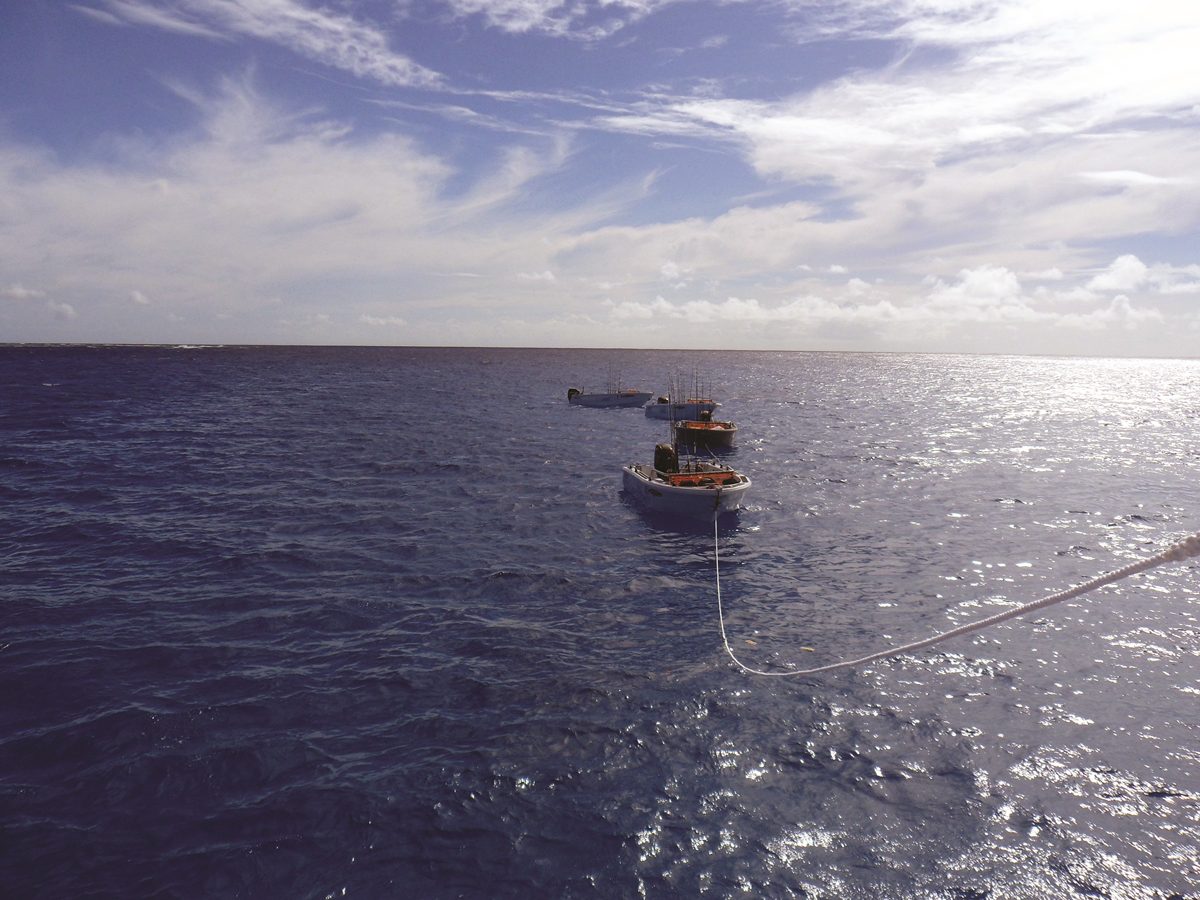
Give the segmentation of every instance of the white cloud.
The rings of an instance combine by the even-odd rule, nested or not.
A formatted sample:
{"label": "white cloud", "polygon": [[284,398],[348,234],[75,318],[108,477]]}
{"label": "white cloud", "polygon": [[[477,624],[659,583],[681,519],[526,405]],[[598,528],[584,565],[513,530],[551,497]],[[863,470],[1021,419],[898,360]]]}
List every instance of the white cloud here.
{"label": "white cloud", "polygon": [[1146,282],[1148,274],[1148,267],[1134,255],[1124,255],[1117,258],[1106,271],[1094,277],[1088,284],[1088,289],[1100,291],[1128,291],[1136,289]]}
{"label": "white cloud", "polygon": [[46,292],[27,288],[20,284],[12,284],[7,287],[0,289],[0,296],[8,299],[19,300],[39,299],[44,297]]}
{"label": "white cloud", "polygon": [[151,27],[178,34],[213,39],[222,39],[220,32],[204,24],[201,18],[190,13],[184,3],[178,3],[173,6],[149,3],[144,0],[100,0],[108,10],[77,4],[73,8],[96,21],[111,25],[124,26],[130,25]]}
{"label": "white cloud", "polygon": [[359,321],[370,326],[383,327],[402,327],[408,324],[406,320],[399,316],[377,316],[364,314],[359,317]]}
{"label": "white cloud", "polygon": [[660,266],[659,273],[662,281],[667,283],[673,290],[682,290],[691,286],[693,270],[689,267],[682,266],[674,260],[668,260]]}
{"label": "white cloud", "polygon": [[47,303],[47,308],[58,318],[64,320],[71,320],[77,318],[77,312],[71,304],[50,299]]}
{"label": "white cloud", "polygon": [[938,281],[928,298],[937,306],[954,312],[965,306],[977,308],[1019,305],[1022,301],[1022,291],[1019,281],[1014,273],[1003,267],[995,266],[984,266],[979,268],[960,272],[958,282],[948,285]]}
{"label": "white cloud", "polygon": [[1056,267],[1051,268],[1039,271],[1021,273],[1021,277],[1029,280],[1042,281],[1061,281],[1064,277],[1062,270]]}
{"label": "white cloud", "polygon": [[675,308],[659,295],[649,302],[627,300],[619,302],[605,301],[605,305],[609,307],[611,315],[619,321],[632,320],[648,320],[653,318],[657,315],[672,315]]}
{"label": "white cloud", "polygon": [[1026,295],[1015,273],[997,265],[962,271],[952,283],[933,278],[924,294],[898,285],[871,285],[854,278],[843,287],[766,302],[756,298],[730,297],[720,300],[695,299],[672,302],[660,296],[644,301],[609,302],[605,305],[614,323],[639,323],[644,334],[656,334],[670,322],[694,328],[686,334],[699,335],[715,326],[724,341],[746,334],[770,334],[776,341],[787,335],[819,338],[866,339],[909,346],[941,346],[940,341],[978,340],[977,350],[994,350],[1004,334],[1021,349],[1019,335],[1036,327],[1038,335],[1057,334],[1059,339],[1093,341],[1103,333],[1130,334],[1146,327],[1160,327],[1166,318],[1158,308],[1137,303],[1123,294],[1104,301],[1089,292],[1088,309],[1060,301],[1060,297],[1044,290],[1036,296]]}
{"label": "white cloud", "polygon": [[1153,291],[1161,295],[1184,295],[1200,293],[1200,265],[1174,266],[1159,263],[1148,267],[1147,280]]}
{"label": "white cloud", "polygon": [[[168,143],[128,140],[115,145],[123,155],[102,165],[61,165],[55,157],[20,146],[0,144],[0,246],[4,246],[4,296],[14,299],[52,297],[116,335],[152,339],[150,330],[188,321],[206,329],[219,316],[232,316],[245,339],[280,340],[288,327],[312,328],[311,307],[327,302],[331,290],[344,299],[341,326],[369,326],[359,313],[390,319],[370,307],[380,296],[403,297],[396,319],[438,321],[443,304],[489,316],[497,304],[530,302],[519,289],[498,297],[496,284],[551,285],[560,278],[556,255],[598,218],[609,218],[627,201],[644,195],[644,182],[562,209],[529,204],[529,188],[569,159],[564,140],[540,141],[495,151],[493,173],[473,184],[412,142],[392,134],[361,137],[338,122],[277,108],[246,82],[227,81],[218,95],[179,91],[196,105],[201,127]],[[133,316],[140,299],[152,301],[158,317]],[[9,303],[8,332],[22,306]],[[443,191],[450,177],[456,177],[454,192]],[[32,308],[23,319],[34,323]]]}
{"label": "white cloud", "polygon": [[846,290],[849,295],[859,297],[868,295],[871,291],[871,285],[867,282],[858,278],[850,278],[846,285]]}
{"label": "white cloud", "polygon": [[[0,155],[0,192],[22,216],[0,219],[6,270],[25,279],[43,278],[56,295],[105,293],[137,299],[133,292],[175,305],[195,303],[219,284],[232,300],[280,294],[279,285],[341,270],[365,276],[417,263],[451,265],[461,260],[448,243],[422,242],[417,225],[442,212],[434,197],[448,170],[404,140],[387,136],[355,142],[321,121],[296,120],[273,109],[245,86],[232,86],[203,109],[209,126],[198,140],[163,146],[133,147],[129,169],[110,166],[59,168],[50,158],[12,147]],[[151,174],[140,167],[144,160],[156,160]]]}
{"label": "white cloud", "polygon": [[1185,295],[1200,294],[1200,280],[1192,280],[1194,281],[1165,283],[1159,286],[1159,293],[1166,295]]}
{"label": "white cloud", "polygon": [[[1162,95],[1147,92],[1134,123],[1087,87],[1073,103],[1060,84],[1057,105],[1042,102],[1004,49],[948,28],[939,38],[929,22],[910,39],[985,49],[979,56],[949,53],[866,71],[777,102],[654,95],[623,108],[606,98],[602,117],[587,123],[702,137],[702,150],[738,150],[773,190],[746,193],[726,210],[676,219],[654,216],[658,173],[634,172],[617,188],[589,195],[567,176],[585,154],[589,134],[550,138],[554,125],[507,133],[499,151],[480,142],[470,155],[492,154],[481,178],[398,132],[365,134],[318,111],[279,109],[247,84],[227,81],[218,97],[175,86],[199,111],[201,128],[166,142],[118,137],[105,164],[64,166],[52,155],[0,143],[0,245],[5,246],[3,297],[43,302],[5,305],[6,327],[22,308],[45,318],[49,295],[58,314],[91,322],[117,317],[150,328],[152,319],[194,322],[226,318],[248,337],[285,335],[278,321],[348,339],[394,326],[410,341],[495,333],[560,334],[613,343],[634,334],[658,347],[739,338],[749,345],[848,333],[869,336],[863,347],[926,346],[934,333],[978,350],[990,347],[976,335],[997,325],[1099,332],[1176,335],[1184,296],[1200,292],[1200,267],[1142,263],[1137,257],[1096,256],[1095,246],[1118,246],[1123,235],[1188,234],[1200,205],[1200,139],[1188,112],[1167,110]],[[198,0],[158,3],[113,1],[105,15],[201,23],[220,35],[257,34],[269,5]],[[495,28],[583,34],[604,6],[497,5]],[[294,39],[302,6],[281,0],[279,43]],[[627,3],[610,10],[627,23],[657,6]],[[349,26],[336,6],[313,15]],[[483,4],[463,3],[458,13],[488,16]],[[505,133],[500,117],[489,113],[489,132]],[[152,298],[155,315],[135,315]],[[1085,65],[1068,46],[1069,66]]]}
{"label": "white cloud", "polygon": [[[892,246],[905,247],[914,267],[929,257],[930,246],[971,265],[1040,244],[1082,247],[1128,235],[1194,228],[1200,196],[1200,143],[1194,121],[1200,105],[1200,80],[1177,77],[1193,67],[1194,47],[1200,44],[1200,21],[1186,5],[1151,0],[1148,7],[1105,0],[1083,4],[1009,0],[818,2],[792,1],[791,5],[821,25],[805,36],[843,37],[852,34],[894,41],[900,47],[935,46],[939,53],[902,55],[893,65],[853,72],[781,100],[653,97],[627,110],[606,112],[595,124],[633,132],[687,136],[737,148],[760,175],[792,183],[833,187],[840,219],[850,207],[857,225],[818,229],[830,234],[843,230],[886,257]],[[1083,264],[1086,256],[1029,251],[1018,266],[1031,271]]]}
{"label": "white cloud", "polygon": [[91,9],[93,17],[209,38],[248,36],[282,45],[307,58],[383,84],[433,86],[443,82],[439,74],[390,49],[385,31],[327,9],[291,0],[126,0],[100,0],[105,10]]}
{"label": "white cloud", "polygon": [[1092,172],[1080,172],[1080,178],[1103,184],[1115,185],[1129,187],[1157,186],[1188,183],[1191,179],[1179,177],[1160,177],[1137,171],[1129,170],[1120,171]]}
{"label": "white cloud", "polygon": [[[0,289],[0,298],[16,301],[28,311],[32,313],[38,309],[42,309],[49,312],[54,318],[65,321],[75,319],[78,314],[76,309],[69,303],[58,300],[48,295],[45,291],[27,288],[17,282]],[[29,301],[45,301],[33,304]]]}
{"label": "white cloud", "polygon": [[1159,310],[1152,308],[1136,308],[1126,295],[1117,295],[1112,299],[1107,307],[1094,313],[1092,319],[1099,324],[1116,323],[1131,328],[1141,323],[1154,322],[1161,322],[1164,318]]}
{"label": "white cloud", "polygon": [[581,40],[597,40],[605,38],[652,13],[679,0],[599,0],[595,2],[565,2],[561,0],[444,0],[455,17],[480,16],[487,26],[511,33],[539,32],[559,37]]}

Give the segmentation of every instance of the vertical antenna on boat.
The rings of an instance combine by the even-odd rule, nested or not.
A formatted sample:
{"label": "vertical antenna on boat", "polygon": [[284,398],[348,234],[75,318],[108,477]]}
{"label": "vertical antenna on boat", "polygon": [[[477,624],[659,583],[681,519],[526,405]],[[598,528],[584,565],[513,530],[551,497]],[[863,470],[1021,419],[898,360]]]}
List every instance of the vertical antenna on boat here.
{"label": "vertical antenna on boat", "polygon": [[677,377],[668,375],[668,419],[671,444],[677,460],[679,459],[680,448],[676,426],[676,404],[678,400],[678,387],[676,383]]}

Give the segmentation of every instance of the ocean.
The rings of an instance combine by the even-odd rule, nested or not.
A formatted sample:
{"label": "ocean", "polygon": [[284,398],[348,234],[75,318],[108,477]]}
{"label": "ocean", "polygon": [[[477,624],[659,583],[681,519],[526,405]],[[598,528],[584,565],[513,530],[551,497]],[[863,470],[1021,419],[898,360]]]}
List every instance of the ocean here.
{"label": "ocean", "polygon": [[758,678],[737,670],[722,650],[715,594],[713,529],[646,516],[621,493],[621,465],[650,459],[667,426],[636,410],[569,407],[567,387],[603,388],[610,373],[653,392],[680,376],[707,382],[740,432],[729,461],[754,481],[746,509],[719,524],[721,589],[730,644],[747,664],[770,669],[818,665],[918,638],[1040,597],[1154,553],[1200,528],[1200,361],[816,353],[377,348],[2,346],[0,363],[0,893],[16,898],[653,897],[986,898],[1195,897],[1200,880],[1200,591],[1196,562],[1174,564],[927,651],[817,678]]}

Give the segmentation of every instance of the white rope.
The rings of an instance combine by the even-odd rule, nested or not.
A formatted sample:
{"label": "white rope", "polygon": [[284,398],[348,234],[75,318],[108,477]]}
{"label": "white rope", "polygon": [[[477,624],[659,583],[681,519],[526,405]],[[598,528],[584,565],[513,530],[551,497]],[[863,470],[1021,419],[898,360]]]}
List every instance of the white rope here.
{"label": "white rope", "polygon": [[1200,554],[1200,533],[1195,534],[1154,556],[1133,563],[1079,585],[1032,602],[934,635],[927,638],[876,652],[862,657],[811,668],[780,671],[763,671],[747,666],[737,658],[729,644],[725,626],[720,586],[718,532],[714,520],[714,558],[716,574],[716,591],[721,635],[726,653],[741,670],[749,674],[764,676],[799,676],[812,675],[859,666],[882,659],[917,651],[956,637],[978,631],[1012,618],[1064,601],[1111,583],[1169,562],[1182,561]]}

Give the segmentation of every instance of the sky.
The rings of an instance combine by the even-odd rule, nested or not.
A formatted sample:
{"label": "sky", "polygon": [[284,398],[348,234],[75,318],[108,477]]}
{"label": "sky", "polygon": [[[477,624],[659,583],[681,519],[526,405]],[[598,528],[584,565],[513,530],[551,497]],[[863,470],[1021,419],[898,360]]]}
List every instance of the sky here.
{"label": "sky", "polygon": [[333,344],[890,351],[1200,357],[1200,7],[1174,0],[386,0],[9,0],[0,4],[0,342]]}

